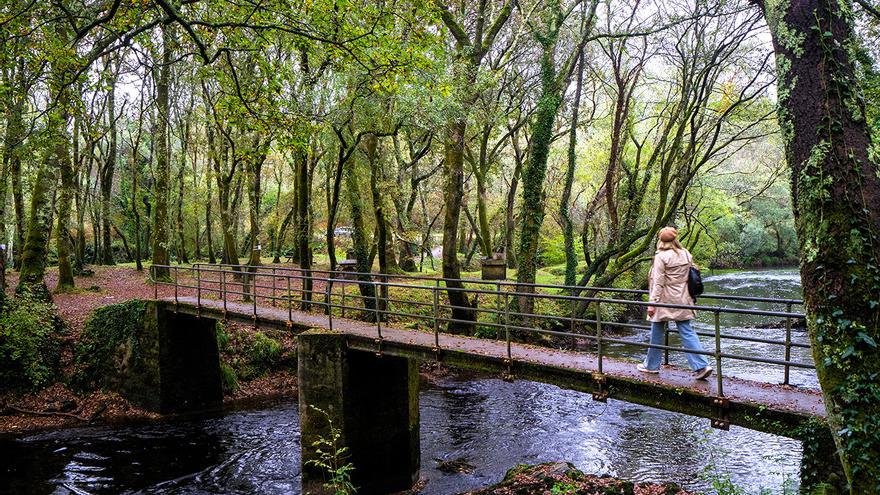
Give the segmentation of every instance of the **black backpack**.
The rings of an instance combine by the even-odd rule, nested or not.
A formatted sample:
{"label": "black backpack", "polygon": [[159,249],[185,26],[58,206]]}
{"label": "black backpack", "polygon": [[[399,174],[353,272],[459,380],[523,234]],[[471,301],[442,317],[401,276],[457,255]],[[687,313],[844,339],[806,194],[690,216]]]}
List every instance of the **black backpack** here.
{"label": "black backpack", "polygon": [[687,284],[689,293],[696,303],[698,295],[699,297],[704,291],[704,286],[701,275],[700,270],[693,265],[691,254],[691,261],[688,276]]}

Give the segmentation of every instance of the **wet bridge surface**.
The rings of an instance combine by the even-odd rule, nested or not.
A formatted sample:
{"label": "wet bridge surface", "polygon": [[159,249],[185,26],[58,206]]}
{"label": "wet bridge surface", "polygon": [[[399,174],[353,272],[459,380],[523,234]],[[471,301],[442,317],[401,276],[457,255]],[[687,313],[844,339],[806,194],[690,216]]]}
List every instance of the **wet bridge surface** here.
{"label": "wet bridge surface", "polygon": [[718,394],[717,382],[695,380],[690,371],[666,365],[658,376],[637,372],[634,362],[605,356],[600,364],[597,355],[510,342],[510,349],[505,341],[399,328],[381,324],[381,339],[375,323],[301,311],[276,308],[248,303],[182,296],[165,300],[166,309],[207,318],[232,321],[267,328],[279,328],[299,332],[312,328],[328,329],[345,335],[347,348],[431,362],[436,361],[448,366],[494,373],[505,379],[521,379],[547,383],[570,389],[591,393],[597,401],[610,398],[711,419],[712,426],[725,428],[732,424],[760,431],[792,437],[798,437],[798,429],[808,421],[826,417],[823,399],[820,391],[723,376],[723,396]]}

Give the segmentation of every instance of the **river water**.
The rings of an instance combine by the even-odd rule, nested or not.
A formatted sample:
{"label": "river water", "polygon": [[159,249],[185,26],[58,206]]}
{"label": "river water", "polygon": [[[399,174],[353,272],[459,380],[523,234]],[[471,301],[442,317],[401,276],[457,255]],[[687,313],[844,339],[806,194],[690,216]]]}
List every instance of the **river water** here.
{"label": "river water", "polygon": [[[672,481],[693,489],[708,489],[712,477],[726,476],[753,494],[765,488],[780,494],[785,486],[796,487],[801,451],[797,441],[736,427],[727,432],[710,429],[706,420],[611,400],[604,404],[592,401],[589,395],[532,382],[504,382],[495,378],[447,378],[421,391],[422,478],[428,480],[422,494],[452,494],[497,482],[508,468],[517,463],[568,460],[587,473],[606,474],[639,481]],[[299,494],[299,427],[296,403],[287,402],[257,410],[234,412],[222,415],[133,426],[80,428],[40,433],[14,439],[0,439],[0,455],[4,460],[0,488],[1,494],[105,494],[128,493],[159,494]],[[799,279],[795,270],[752,271],[706,276],[707,292],[800,298]],[[781,371],[752,363],[725,363],[725,372],[774,382],[782,379]],[[725,332],[780,337],[782,329],[752,329],[748,319],[724,318]],[[439,472],[438,461],[460,458],[476,468],[471,474]],[[809,372],[792,372],[792,383],[815,387],[815,377]],[[780,348],[750,348],[750,352],[767,356],[781,353]],[[620,346],[619,353],[637,356],[641,351]],[[809,360],[808,352],[795,353],[795,359]],[[795,339],[805,339],[803,332],[795,332]],[[701,320],[699,328],[713,328]],[[630,338],[646,338],[636,331]],[[673,356],[673,362],[682,362],[683,357]]]}

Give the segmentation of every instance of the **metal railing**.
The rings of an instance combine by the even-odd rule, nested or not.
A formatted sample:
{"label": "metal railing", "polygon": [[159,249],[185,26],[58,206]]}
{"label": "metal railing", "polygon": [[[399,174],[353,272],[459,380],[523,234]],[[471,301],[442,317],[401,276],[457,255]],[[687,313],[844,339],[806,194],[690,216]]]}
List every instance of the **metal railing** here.
{"label": "metal railing", "polygon": [[[792,348],[809,348],[809,344],[792,340],[792,321],[805,318],[803,314],[792,311],[793,306],[802,305],[800,300],[709,294],[700,295],[700,299],[713,301],[717,304],[686,306],[642,301],[647,292],[641,290],[537,284],[469,279],[450,279],[419,276],[302,269],[293,267],[210,264],[152,265],[149,276],[154,285],[155,297],[159,298],[159,287],[172,287],[175,301],[184,293],[195,297],[200,308],[204,299],[221,301],[225,313],[230,302],[246,303],[255,320],[260,304],[286,308],[288,323],[292,322],[294,311],[319,311],[328,316],[328,325],[332,330],[335,317],[365,320],[375,324],[377,337],[381,342],[383,322],[425,323],[427,331],[433,332],[435,349],[440,351],[441,324],[473,330],[505,341],[507,358],[512,360],[511,343],[528,335],[540,334],[590,342],[595,346],[598,372],[602,374],[608,346],[616,344],[664,350],[664,362],[669,365],[669,352],[681,352],[703,355],[714,359],[717,395],[723,397],[723,358],[783,367],[783,384],[789,384],[791,368],[816,369],[812,363],[791,360]],[[647,306],[693,310],[712,314],[714,331],[696,331],[698,335],[714,339],[712,350],[694,350],[670,345],[668,324],[663,345],[623,339],[610,329],[650,329],[649,325],[603,318],[603,314],[628,309],[644,310]],[[721,317],[728,314],[785,319],[782,340],[722,332]],[[781,346],[782,359],[725,352],[721,343],[730,341]],[[726,302],[747,302],[783,306],[785,311],[764,310],[721,306]],[[454,305],[449,298],[449,294],[457,294],[469,301],[468,305]]]}

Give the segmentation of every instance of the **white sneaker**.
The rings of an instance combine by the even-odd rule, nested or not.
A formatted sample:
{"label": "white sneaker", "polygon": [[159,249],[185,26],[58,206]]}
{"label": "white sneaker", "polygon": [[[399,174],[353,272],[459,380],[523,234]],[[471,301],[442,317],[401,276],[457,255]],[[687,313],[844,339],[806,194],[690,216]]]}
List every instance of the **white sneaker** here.
{"label": "white sneaker", "polygon": [[658,374],[660,370],[655,370],[649,369],[643,364],[645,363],[641,363],[637,365],[637,370],[644,373],[654,374]]}
{"label": "white sneaker", "polygon": [[708,366],[700,370],[697,370],[694,374],[695,379],[702,380],[706,380],[713,372],[713,368]]}

